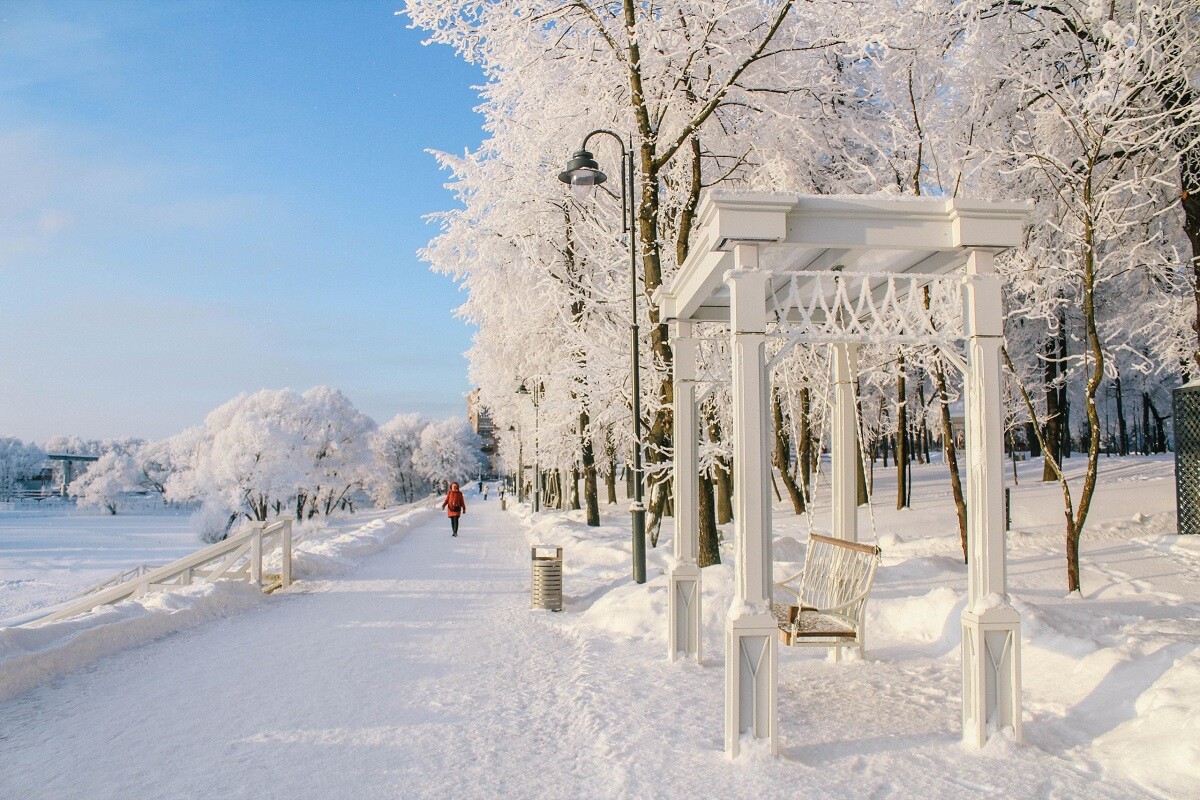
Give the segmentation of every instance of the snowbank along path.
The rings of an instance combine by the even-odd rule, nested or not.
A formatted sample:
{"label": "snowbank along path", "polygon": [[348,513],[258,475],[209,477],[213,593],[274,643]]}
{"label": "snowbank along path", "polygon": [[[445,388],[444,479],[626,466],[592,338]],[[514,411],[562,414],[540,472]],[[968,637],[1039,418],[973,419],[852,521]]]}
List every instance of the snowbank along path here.
{"label": "snowbank along path", "polygon": [[[863,797],[1144,797],[1135,787],[1108,784],[1036,748],[995,743],[980,754],[957,745],[957,703],[896,664],[832,664],[809,658],[784,680],[784,751],[778,759],[754,752],[731,764],[721,751],[722,669],[718,652],[704,666],[667,664],[660,642],[621,638],[589,625],[578,607],[560,615],[529,609],[527,528],[495,502],[473,498],[459,538],[451,538],[444,516],[423,524],[389,549],[373,554],[356,570],[328,580],[308,580],[247,610],[98,661],[0,706],[0,798],[622,798],[748,796]],[[658,577],[643,591],[662,593]]]}

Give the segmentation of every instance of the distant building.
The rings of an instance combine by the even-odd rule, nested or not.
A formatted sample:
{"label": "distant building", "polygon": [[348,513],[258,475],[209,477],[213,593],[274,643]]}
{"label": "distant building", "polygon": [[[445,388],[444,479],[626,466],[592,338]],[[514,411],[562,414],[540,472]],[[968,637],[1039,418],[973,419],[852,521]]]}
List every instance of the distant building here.
{"label": "distant building", "polygon": [[478,387],[467,395],[467,411],[470,424],[475,433],[479,435],[482,441],[481,449],[487,461],[487,470],[490,475],[497,474],[495,430],[490,414],[480,401],[480,390]]}

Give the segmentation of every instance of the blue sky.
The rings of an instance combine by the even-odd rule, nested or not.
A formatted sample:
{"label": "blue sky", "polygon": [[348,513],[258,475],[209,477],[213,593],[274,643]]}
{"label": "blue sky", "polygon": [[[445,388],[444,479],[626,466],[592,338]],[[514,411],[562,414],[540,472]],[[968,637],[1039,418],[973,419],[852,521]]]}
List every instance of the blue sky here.
{"label": "blue sky", "polygon": [[242,391],[324,384],[342,389],[362,411],[382,423],[400,411],[445,416],[465,414],[466,360],[472,331],[451,312],[464,298],[448,278],[430,273],[415,252],[437,231],[421,217],[455,203],[427,148],[459,152],[481,142],[480,118],[471,111],[482,76],[443,46],[421,46],[421,35],[393,13],[401,2],[298,2],[40,3],[0,0],[0,331],[0,433],[37,441],[56,434],[161,438],[200,422],[208,411]]}

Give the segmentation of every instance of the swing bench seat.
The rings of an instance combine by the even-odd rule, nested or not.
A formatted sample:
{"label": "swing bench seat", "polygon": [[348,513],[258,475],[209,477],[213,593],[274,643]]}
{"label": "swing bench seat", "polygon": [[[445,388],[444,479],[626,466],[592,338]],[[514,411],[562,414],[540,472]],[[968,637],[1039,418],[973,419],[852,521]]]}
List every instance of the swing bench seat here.
{"label": "swing bench seat", "polygon": [[802,572],[774,584],[776,588],[794,598],[794,602],[773,603],[772,608],[778,626],[781,643],[787,646],[817,646],[835,649],[835,659],[840,660],[842,647],[863,647],[864,619],[866,603],[872,586],[881,551],[877,546],[847,541],[817,534],[810,534]]}

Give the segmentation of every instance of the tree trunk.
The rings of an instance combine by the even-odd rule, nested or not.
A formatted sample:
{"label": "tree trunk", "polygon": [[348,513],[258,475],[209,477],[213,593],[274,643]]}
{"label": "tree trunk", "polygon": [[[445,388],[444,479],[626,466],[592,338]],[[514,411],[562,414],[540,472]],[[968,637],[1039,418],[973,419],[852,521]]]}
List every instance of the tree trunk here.
{"label": "tree trunk", "polygon": [[1045,345],[1044,375],[1046,412],[1045,431],[1044,437],[1046,445],[1044,456],[1042,482],[1057,481],[1057,472],[1050,462],[1051,457],[1061,465],[1062,410],[1059,406],[1060,392],[1056,382],[1058,377],[1057,344],[1056,337],[1048,336]]}
{"label": "tree trunk", "polygon": [[1162,453],[1167,451],[1167,441],[1165,433],[1165,419],[1158,411],[1148,393],[1145,396],[1145,400],[1154,419],[1155,427],[1154,444],[1153,451],[1156,453]]}
{"label": "tree trunk", "polygon": [[939,402],[942,432],[944,460],[949,474],[953,498],[955,505],[964,563],[968,561],[967,530],[967,511],[958,464],[957,451],[949,405],[947,382],[943,368],[940,363],[934,372],[935,387]]}
{"label": "tree trunk", "polygon": [[856,503],[859,507],[870,503],[870,497],[863,458],[863,436],[861,396],[861,379],[856,379],[854,392],[855,412],[854,424],[855,428],[855,454],[857,469]]}
{"label": "tree trunk", "polygon": [[1122,383],[1118,372],[1115,382],[1115,390],[1116,408],[1120,454],[1122,456],[1128,456],[1130,452],[1129,438],[1124,409],[1122,389]]}
{"label": "tree trunk", "polygon": [[727,524],[733,521],[732,497],[733,493],[732,466],[726,459],[718,459],[716,482],[717,518],[719,524]]}
{"label": "tree trunk", "polygon": [[[1058,408],[1061,419],[1058,455],[1058,462],[1061,466],[1070,457],[1072,450],[1072,441],[1070,423],[1070,412],[1068,388],[1067,382],[1064,378],[1060,383],[1058,391]],[[1064,374],[1068,355],[1067,329],[1065,313],[1060,321],[1058,344],[1059,372]]]}
{"label": "tree trunk", "polygon": [[[732,466],[728,458],[715,458],[714,462],[712,478],[714,484],[716,497],[716,516],[718,524],[726,524],[732,521],[733,517],[732,506]],[[707,429],[709,440],[714,443],[719,443],[721,434],[719,423],[710,420]]]}
{"label": "tree trunk", "polygon": [[571,510],[581,510],[579,487],[580,474],[577,467],[573,467],[571,473],[570,502],[570,506]]}
{"label": "tree trunk", "polygon": [[650,501],[648,509],[648,527],[649,540],[651,548],[657,547],[661,531],[661,522],[668,497],[666,489],[669,484],[665,483],[655,483],[650,493]]}
{"label": "tree trunk", "polygon": [[589,422],[588,412],[582,411],[580,422],[580,430],[585,433],[582,438],[581,447],[581,460],[583,469],[584,499],[586,522],[587,526],[596,527],[600,526],[600,517],[598,505],[597,474],[594,451],[591,436],[587,434]]}
{"label": "tree trunk", "polygon": [[785,425],[780,391],[776,387],[772,393],[772,407],[775,430],[775,445],[773,457],[774,465],[780,476],[788,493],[793,506],[794,512],[798,515],[804,512],[804,502],[802,494],[792,474],[789,463],[791,454],[791,437],[787,426]]}
{"label": "tree trunk", "polygon": [[797,463],[801,485],[803,489],[802,499],[807,504],[811,496],[811,478],[818,454],[814,453],[813,439],[810,418],[811,389],[803,388],[800,392],[800,400],[801,420],[799,420],[800,430],[800,438]]}
{"label": "tree trunk", "polygon": [[699,542],[697,558],[697,565],[701,568],[721,563],[719,547],[719,531],[716,519],[716,507],[714,495],[714,483],[708,475],[701,475],[699,481],[698,513],[699,533]]}
{"label": "tree trunk", "polygon": [[926,415],[926,403],[924,389],[924,372],[918,373],[917,391],[920,413],[919,423],[916,434],[915,450],[918,463],[923,464],[928,463],[928,449],[926,443],[928,433]]}
{"label": "tree trunk", "polygon": [[[1067,531],[1067,552],[1068,592],[1081,592],[1079,561],[1080,537],[1088,515],[1097,479],[1100,436],[1100,422],[1095,400],[1104,372],[1104,353],[1099,341],[1095,306],[1096,256],[1095,233],[1091,219],[1086,219],[1084,229],[1084,249],[1083,314],[1087,342],[1093,361],[1091,365],[1092,373],[1088,378],[1085,389],[1085,407],[1087,415],[1089,436],[1088,461],[1083,484],[1073,519],[1068,518]],[[1087,184],[1085,185],[1084,200],[1089,201]]]}
{"label": "tree trunk", "polygon": [[[1196,318],[1192,323],[1197,336],[1197,345],[1194,356],[1196,363],[1200,366],[1200,148],[1193,146],[1196,130],[1189,127],[1186,134],[1182,134],[1177,151],[1181,153],[1180,170],[1181,205],[1184,211],[1184,230],[1190,244]],[[1194,103],[1190,87],[1181,81],[1169,98],[1180,109],[1190,108]]]}
{"label": "tree trunk", "polygon": [[908,420],[906,394],[906,368],[904,356],[902,352],[898,357],[897,376],[897,415],[895,441],[895,459],[897,475],[897,495],[896,506],[897,510],[909,507],[908,486],[909,455],[908,448]]}

